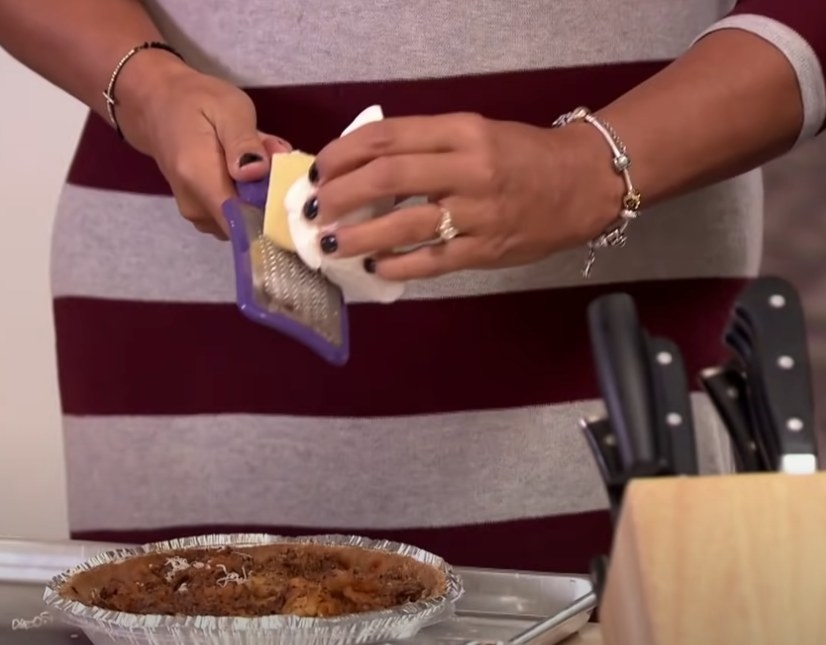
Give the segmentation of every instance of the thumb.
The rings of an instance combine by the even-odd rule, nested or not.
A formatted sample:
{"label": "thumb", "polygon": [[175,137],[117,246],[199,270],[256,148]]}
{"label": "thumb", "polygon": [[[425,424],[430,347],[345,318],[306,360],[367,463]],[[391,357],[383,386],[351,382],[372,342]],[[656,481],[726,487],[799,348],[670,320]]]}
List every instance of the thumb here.
{"label": "thumb", "polygon": [[260,136],[256,126],[255,112],[251,109],[231,113],[214,123],[216,134],[223,150],[229,175],[236,181],[246,182],[259,180],[265,176],[269,170],[269,155]]}
{"label": "thumb", "polygon": [[261,132],[258,133],[263,143],[268,156],[270,158],[275,154],[289,152],[293,151],[293,146],[287,141],[277,136]]}

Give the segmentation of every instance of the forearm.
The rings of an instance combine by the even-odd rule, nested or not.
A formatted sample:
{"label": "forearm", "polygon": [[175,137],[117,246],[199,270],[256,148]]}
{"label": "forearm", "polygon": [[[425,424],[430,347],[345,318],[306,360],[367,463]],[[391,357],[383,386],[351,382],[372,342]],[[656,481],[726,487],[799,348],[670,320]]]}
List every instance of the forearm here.
{"label": "forearm", "polygon": [[[133,47],[147,41],[162,40],[160,33],[138,0],[0,0],[0,45],[23,64],[74,96],[101,115],[106,115],[106,105],[103,96],[114,68],[121,57]],[[138,100],[142,92],[148,91],[159,74],[177,69],[182,65],[178,59],[166,52],[158,50],[145,50],[125,67],[118,81],[117,97],[121,103]]]}
{"label": "forearm", "polygon": [[786,56],[774,45],[757,35],[736,29],[714,31],[700,40],[682,57],[659,74],[600,111],[598,115],[613,126],[627,146],[632,159],[632,176],[643,197],[645,206],[704,185],[730,177],[755,167],[791,148],[800,136],[804,120],[804,101],[798,76]]}

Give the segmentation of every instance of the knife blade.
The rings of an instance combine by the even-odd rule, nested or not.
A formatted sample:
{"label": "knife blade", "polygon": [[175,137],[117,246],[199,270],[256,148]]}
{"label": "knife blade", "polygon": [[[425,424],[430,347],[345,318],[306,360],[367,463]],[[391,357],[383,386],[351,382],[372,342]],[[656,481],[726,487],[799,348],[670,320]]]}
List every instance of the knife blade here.
{"label": "knife blade", "polygon": [[765,277],[754,280],[737,298],[726,339],[743,365],[747,380],[749,400],[753,409],[758,431],[766,446],[772,469],[790,473],[809,473],[817,470],[817,445],[814,424],[814,410],[810,369],[804,315],[798,294],[791,284],[781,278]]}
{"label": "knife blade", "polygon": [[630,477],[656,476],[663,473],[662,454],[658,446],[651,378],[643,333],[633,301],[628,294],[614,293],[596,299],[588,307],[588,321],[597,378],[616,440],[624,475]]}
{"label": "knife blade", "polygon": [[659,442],[672,473],[676,475],[693,475],[699,472],[694,423],[686,371],[682,355],[676,344],[669,339],[649,336],[647,342],[654,394],[655,422],[658,429]]}

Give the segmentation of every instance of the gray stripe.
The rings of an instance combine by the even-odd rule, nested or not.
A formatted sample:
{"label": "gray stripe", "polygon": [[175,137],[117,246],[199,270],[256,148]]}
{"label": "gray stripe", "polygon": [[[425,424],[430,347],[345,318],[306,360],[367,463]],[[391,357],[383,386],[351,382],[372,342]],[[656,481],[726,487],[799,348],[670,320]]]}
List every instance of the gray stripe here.
{"label": "gray stripe", "polygon": [[[576,423],[580,416],[600,409],[596,403],[489,412],[364,420],[323,420],[233,415],[176,417],[112,418],[70,417],[64,420],[71,529],[114,529],[219,523],[292,525],[304,527],[379,528],[441,526],[563,514],[602,508],[606,503],[597,472]],[[727,445],[704,397],[694,397],[704,470],[713,471],[730,467]]]}
{"label": "gray stripe", "polygon": [[607,62],[662,59],[679,56],[697,34],[724,14],[721,0],[699,0],[677,3],[654,0],[625,0],[620,11],[615,0],[519,0],[475,0],[471,3],[442,0],[282,0],[275,2],[249,2],[241,9],[223,0],[153,0],[147,3],[169,39],[183,50],[188,60],[203,69],[249,85],[297,84],[352,80],[436,77],[475,73],[602,64]]}
{"label": "gray stripe", "polygon": [[725,18],[711,27],[708,32],[724,29],[740,29],[756,34],[776,46],[786,57],[794,69],[798,79],[804,112],[804,118],[798,139],[798,143],[808,140],[816,135],[826,119],[826,85],[822,68],[818,56],[809,43],[798,33],[786,25],[765,16],[750,14],[743,14]]}
{"label": "gray stripe", "polygon": [[66,184],[62,192],[54,225],[51,270],[53,295],[78,295],[143,300],[160,300],[214,302],[234,302],[235,292],[230,245],[218,241],[211,236],[198,233],[193,226],[181,217],[172,198],[140,195],[82,188]]}
{"label": "gray stripe", "polygon": [[[55,222],[52,264],[52,284],[55,295],[79,295],[144,300],[219,302],[235,301],[230,247],[196,231],[178,215],[173,199],[83,188],[69,185],[64,188]],[[762,243],[762,185],[760,172],[753,173],[685,197],[645,213],[632,227],[628,247],[602,252],[588,284],[676,278],[753,275],[758,269]],[[442,298],[585,284],[580,274],[584,254],[578,249],[556,255],[538,264],[499,271],[465,272],[409,285],[405,299]]]}

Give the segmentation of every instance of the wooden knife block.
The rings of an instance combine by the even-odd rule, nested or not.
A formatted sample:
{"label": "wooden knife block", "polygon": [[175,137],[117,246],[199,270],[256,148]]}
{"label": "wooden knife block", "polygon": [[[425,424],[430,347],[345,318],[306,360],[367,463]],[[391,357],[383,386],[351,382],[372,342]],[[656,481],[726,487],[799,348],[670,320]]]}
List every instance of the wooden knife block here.
{"label": "wooden knife block", "polygon": [[771,474],[631,480],[625,494],[599,612],[604,645],[826,645],[826,473],[809,475]]}

